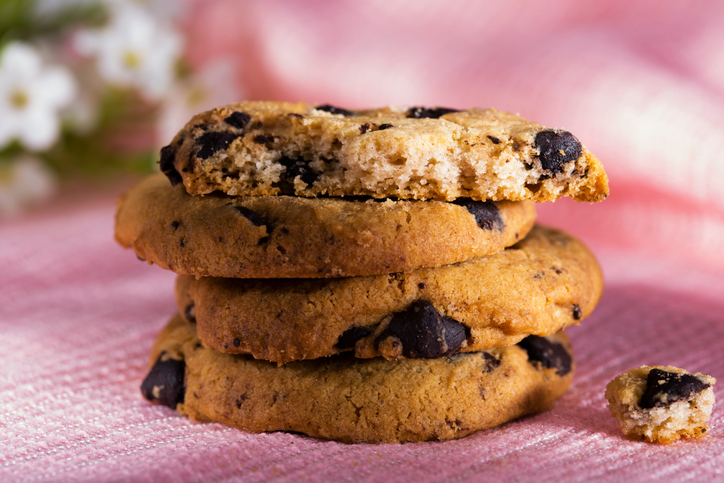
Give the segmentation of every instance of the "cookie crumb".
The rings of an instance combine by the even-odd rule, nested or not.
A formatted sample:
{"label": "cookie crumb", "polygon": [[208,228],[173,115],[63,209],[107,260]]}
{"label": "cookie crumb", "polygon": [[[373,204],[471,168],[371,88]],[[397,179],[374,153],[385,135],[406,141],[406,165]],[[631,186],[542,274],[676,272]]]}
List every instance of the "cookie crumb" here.
{"label": "cookie crumb", "polygon": [[671,366],[643,366],[628,371],[618,376],[606,386],[605,396],[609,403],[608,408],[614,418],[618,420],[620,428],[629,439],[662,444],[669,444],[680,439],[696,439],[704,437],[709,429],[705,423],[709,420],[715,399],[712,387],[716,383],[716,378],[698,373],[692,375],[683,369]]}

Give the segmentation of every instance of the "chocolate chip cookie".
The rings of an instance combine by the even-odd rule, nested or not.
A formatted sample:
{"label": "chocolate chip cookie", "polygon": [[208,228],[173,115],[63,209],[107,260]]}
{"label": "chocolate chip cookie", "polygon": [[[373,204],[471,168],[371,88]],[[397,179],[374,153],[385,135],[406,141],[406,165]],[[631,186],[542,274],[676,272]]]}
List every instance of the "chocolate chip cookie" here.
{"label": "chocolate chip cookie", "polygon": [[717,379],[699,373],[691,374],[682,369],[671,366],[643,366],[628,371],[618,376],[607,385],[605,394],[611,414],[618,420],[620,428],[629,439],[668,444],[683,438],[696,439],[704,437],[708,429],[706,422],[709,420],[715,399],[712,387]]}
{"label": "chocolate chip cookie", "polygon": [[249,280],[180,276],[177,281],[176,292],[180,312],[196,323],[199,336],[206,346],[223,352],[251,354],[256,358],[282,363],[296,360],[317,358],[348,351],[361,358],[380,356],[390,359],[407,358],[438,358],[457,352],[472,352],[516,343],[530,334],[544,336],[576,323],[590,314],[599,300],[603,286],[602,274],[595,258],[581,242],[558,230],[537,226],[521,242],[499,253],[456,264],[401,273],[333,279]]}
{"label": "chocolate chip cookie", "polygon": [[116,240],[125,247],[132,247],[140,258],[180,274],[242,278],[334,277],[367,275],[398,272],[453,263],[495,253],[523,238],[535,223],[535,207],[533,202],[481,202],[461,198],[454,202],[324,198],[307,198],[292,196],[227,197],[223,195],[191,196],[180,187],[173,187],[162,174],[147,178],[120,197],[116,217]]}
{"label": "chocolate chip cookie", "polygon": [[572,378],[574,366],[570,345],[564,333],[542,338],[532,337],[517,345],[480,352],[461,354],[429,360],[406,359],[391,362],[380,358],[364,360],[342,355],[310,361],[293,362],[282,366],[240,355],[224,354],[204,347],[196,336],[194,325],[176,316],[160,334],[151,354],[152,367],[141,388],[145,398],[168,406],[193,419],[218,422],[249,431],[294,431],[317,437],[347,442],[397,442],[460,438],[476,431],[492,427],[521,416],[547,410],[567,390]]}
{"label": "chocolate chip cookie", "polygon": [[161,152],[160,167],[173,184],[183,184],[189,193],[199,195],[220,191],[236,196],[260,195],[335,196],[362,195],[383,198],[452,200],[462,198],[481,200],[521,200],[550,201],[566,196],[581,201],[600,201],[608,195],[608,180],[602,165],[571,133],[530,122],[518,116],[491,109],[456,110],[436,107],[389,108],[362,110],[349,110],[327,105],[313,106],[302,103],[244,102],[204,112],[194,117]]}

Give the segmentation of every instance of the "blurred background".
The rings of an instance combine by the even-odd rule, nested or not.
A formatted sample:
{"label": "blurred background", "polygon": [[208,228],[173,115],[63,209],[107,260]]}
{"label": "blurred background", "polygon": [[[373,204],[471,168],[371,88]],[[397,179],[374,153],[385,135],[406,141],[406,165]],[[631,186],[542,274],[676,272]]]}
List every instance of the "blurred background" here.
{"label": "blurred background", "polygon": [[507,0],[476,1],[374,0],[363,2],[320,0],[307,1],[161,0],[1,0],[0,5],[0,223],[43,212],[84,191],[107,191],[111,197],[125,181],[155,170],[159,151],[195,112],[243,99],[296,100],[354,108],[393,104],[399,106],[492,107],[513,112],[543,124],[570,130],[604,163],[611,180],[611,196],[603,203],[585,207],[566,200],[540,206],[541,220],[573,231],[595,245],[684,258],[705,266],[724,269],[724,197],[720,196],[724,161],[724,1],[611,0],[604,2]]}

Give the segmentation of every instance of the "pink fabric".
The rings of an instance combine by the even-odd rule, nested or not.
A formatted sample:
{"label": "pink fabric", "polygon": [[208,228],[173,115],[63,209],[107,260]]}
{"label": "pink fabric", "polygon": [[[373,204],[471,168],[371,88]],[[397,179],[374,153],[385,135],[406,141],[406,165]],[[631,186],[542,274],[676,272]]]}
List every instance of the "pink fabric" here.
{"label": "pink fabric", "polygon": [[133,253],[121,250],[112,240],[115,189],[105,195],[61,200],[58,206],[0,225],[0,332],[0,481],[299,481],[347,480],[362,481],[525,481],[724,480],[724,414],[717,402],[707,438],[663,447],[625,440],[607,411],[603,393],[606,383],[620,372],[642,364],[672,364],[724,379],[724,199],[719,195],[724,172],[724,5],[716,0],[693,5],[678,1],[542,2],[405,2],[390,0],[341,4],[337,2],[219,2],[191,2],[189,57],[198,64],[222,52],[235,55],[244,69],[240,75],[250,97],[327,102],[347,107],[393,103],[458,107],[491,105],[574,132],[604,163],[611,177],[611,197],[595,206],[564,201],[540,206],[540,221],[562,227],[586,241],[598,255],[608,280],[605,295],[593,315],[571,331],[579,367],[571,389],[552,410],[456,441],[405,445],[345,445],[285,433],[249,434],[219,425],[191,422],[170,410],[143,401],[139,389],[154,336],[174,311],[173,274],[137,261]]}

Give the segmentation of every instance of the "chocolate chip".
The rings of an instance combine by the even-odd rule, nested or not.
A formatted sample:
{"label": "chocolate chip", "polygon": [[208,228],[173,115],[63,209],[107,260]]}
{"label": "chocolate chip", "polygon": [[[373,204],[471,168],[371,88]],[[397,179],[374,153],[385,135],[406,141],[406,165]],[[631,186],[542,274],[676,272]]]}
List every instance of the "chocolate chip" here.
{"label": "chocolate chip", "polygon": [[439,118],[446,114],[455,112],[459,112],[459,110],[447,108],[438,107],[434,108],[418,107],[412,107],[407,111],[406,116],[408,118],[420,119],[423,118]]}
{"label": "chocolate chip", "polygon": [[487,352],[482,352],[483,356],[485,360],[485,372],[492,372],[495,368],[500,367],[501,361],[491,354]]}
{"label": "chocolate chip", "polygon": [[234,338],[232,342],[232,343],[234,346],[235,347],[240,347],[241,342],[239,338]]}
{"label": "chocolate chip", "polygon": [[371,127],[370,123],[366,123],[359,126],[360,134],[364,134],[370,130],[371,128]]}
{"label": "chocolate chip", "polygon": [[181,224],[181,222],[179,221],[173,221],[171,225],[174,230],[176,230]]}
{"label": "chocolate chip", "polygon": [[164,353],[162,353],[142,383],[141,388],[142,395],[148,400],[158,402],[175,410],[177,404],[184,402],[185,387],[184,386],[185,364],[183,360],[170,359],[162,360]]}
{"label": "chocolate chip", "polygon": [[225,122],[230,125],[239,129],[243,129],[247,126],[251,119],[251,118],[247,113],[241,112],[233,112],[231,115],[224,119]]}
{"label": "chocolate chip", "polygon": [[579,140],[569,132],[563,131],[546,130],[538,133],[535,138],[535,145],[540,151],[539,158],[541,162],[543,169],[549,171],[553,174],[562,172],[565,164],[575,160],[581,156],[582,150],[582,146]]}
{"label": "chocolate chip", "polygon": [[196,144],[200,147],[196,155],[199,159],[206,159],[219,151],[227,148],[232,141],[239,137],[237,134],[229,132],[207,132],[201,136],[196,140]]}
{"label": "chocolate chip", "polygon": [[519,145],[517,142],[514,142],[512,147],[515,152],[519,151],[520,146]]}
{"label": "chocolate chip", "polygon": [[384,123],[380,125],[379,124],[378,130],[383,130],[388,129],[394,127],[392,124]]}
{"label": "chocolate chip", "polygon": [[404,311],[394,314],[389,324],[376,340],[377,347],[386,338],[392,336],[400,340],[405,357],[412,358],[437,358],[457,352],[469,336],[469,329],[461,323],[440,314],[428,300],[418,300]]}
{"label": "chocolate chip", "polygon": [[189,322],[195,323],[196,321],[195,308],[195,303],[192,302],[184,311],[184,318]]}
{"label": "chocolate chip", "polygon": [[701,392],[711,386],[692,374],[681,374],[665,371],[654,367],[649,373],[647,379],[647,387],[639,403],[640,408],[649,409],[656,407],[666,407],[678,401],[688,399],[693,395]]}
{"label": "chocolate chip", "polygon": [[418,283],[418,287],[420,290],[424,290],[426,288],[426,284],[424,283]]}
{"label": "chocolate chip", "polygon": [[582,311],[579,305],[577,304],[573,304],[573,316],[574,320],[580,320],[582,317]]}
{"label": "chocolate chip", "polygon": [[372,333],[371,329],[367,327],[353,327],[346,330],[343,334],[339,336],[338,340],[334,347],[341,350],[350,349],[354,348],[356,343],[358,340],[368,336]]}
{"label": "chocolate chip", "polygon": [[182,237],[179,241],[179,244],[180,248],[184,248],[185,246],[185,241]]}
{"label": "chocolate chip", "polygon": [[162,148],[160,152],[160,161],[159,159],[160,170],[167,176],[173,187],[182,182],[182,178],[180,173],[176,169],[173,163],[175,158],[175,151],[170,144]]}
{"label": "chocolate chip", "polygon": [[294,117],[299,119],[303,119],[304,117],[304,116],[298,113],[288,113],[287,115],[291,117]]}
{"label": "chocolate chip", "polygon": [[498,207],[494,202],[490,201],[481,202],[466,198],[461,198],[454,201],[455,204],[465,207],[475,218],[477,223],[481,229],[501,231],[505,230],[505,223],[500,214]]}
{"label": "chocolate chip", "polygon": [[536,362],[541,364],[544,368],[555,368],[557,374],[562,376],[568,374],[571,370],[572,364],[572,360],[571,356],[562,344],[556,342],[552,342],[546,338],[533,335],[530,335],[517,344],[527,352],[529,361],[532,364]]}
{"label": "chocolate chip", "polygon": [[489,135],[487,136],[490,141],[491,141],[496,145],[501,143],[501,141],[499,138]]}
{"label": "chocolate chip", "polygon": [[354,116],[355,114],[354,112],[341,108],[336,107],[328,104],[324,104],[314,108],[317,110],[328,112],[332,114],[338,115],[349,116]]}
{"label": "chocolate chip", "polygon": [[274,136],[271,135],[261,134],[254,137],[253,141],[258,144],[265,144],[270,143],[274,141]]}
{"label": "chocolate chip", "polygon": [[239,213],[250,221],[253,225],[258,226],[266,226],[264,219],[256,212],[250,209],[243,206],[233,206]]}
{"label": "chocolate chip", "polygon": [[316,174],[309,166],[309,161],[299,158],[292,158],[285,156],[279,159],[279,161],[286,169],[282,176],[289,182],[292,183],[295,178],[299,176],[303,182],[311,186],[317,178]]}

